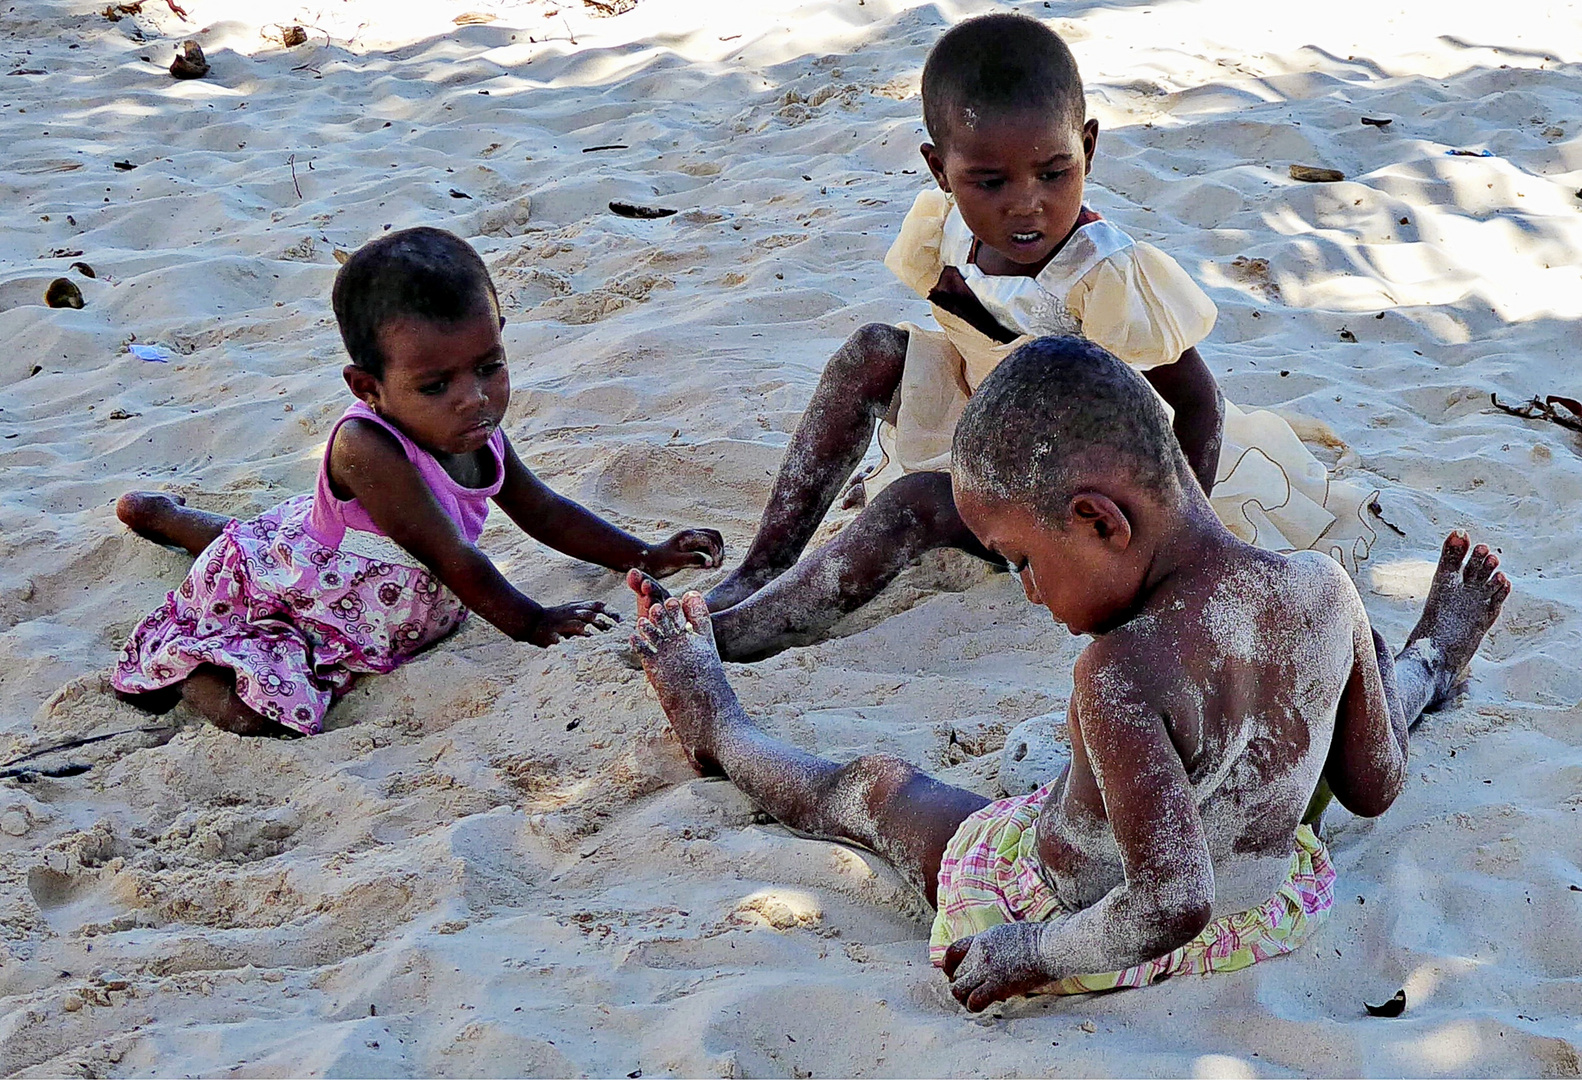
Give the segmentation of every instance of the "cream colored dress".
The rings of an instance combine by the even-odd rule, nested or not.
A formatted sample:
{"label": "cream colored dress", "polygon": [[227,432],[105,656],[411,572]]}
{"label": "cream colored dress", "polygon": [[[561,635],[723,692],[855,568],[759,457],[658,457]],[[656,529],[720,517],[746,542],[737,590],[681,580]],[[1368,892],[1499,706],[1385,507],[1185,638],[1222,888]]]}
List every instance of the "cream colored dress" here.
{"label": "cream colored dress", "polygon": [[[878,431],[884,460],[865,485],[870,496],[906,472],[950,471],[953,429],[970,395],[999,362],[1027,341],[1046,335],[1080,335],[1097,343],[1139,371],[1174,362],[1212,330],[1217,314],[1214,304],[1171,257],[1100,219],[1080,226],[1037,278],[986,275],[971,262],[972,237],[949,195],[936,189],[919,194],[885,260],[887,267],[919,294],[928,298],[946,265],[957,268],[977,301],[1003,326],[1022,335],[1002,345],[956,315],[934,305],[939,331],[903,324],[910,336],[897,409]],[[1221,520],[1241,539],[1271,550],[1321,549],[1351,567],[1367,556],[1374,534],[1361,514],[1374,493],[1333,479],[1281,416],[1266,410],[1244,411],[1227,401],[1217,483],[1210,501]]]}

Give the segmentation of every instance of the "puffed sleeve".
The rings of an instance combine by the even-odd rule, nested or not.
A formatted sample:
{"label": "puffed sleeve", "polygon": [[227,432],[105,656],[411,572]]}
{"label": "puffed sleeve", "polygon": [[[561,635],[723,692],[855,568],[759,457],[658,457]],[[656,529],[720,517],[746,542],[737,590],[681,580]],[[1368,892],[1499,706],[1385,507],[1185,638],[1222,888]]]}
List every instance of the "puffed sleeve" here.
{"label": "puffed sleeve", "polygon": [[945,221],[951,209],[951,197],[937,188],[930,188],[919,193],[884,261],[887,268],[906,285],[922,296],[927,297],[936,284],[943,269],[941,250]]}
{"label": "puffed sleeve", "polygon": [[1183,352],[1205,338],[1215,323],[1217,310],[1213,302],[1171,257],[1149,244],[1137,242],[1099,262],[1070,290],[1066,306],[1080,320],[1084,335],[1130,365],[1143,370],[1177,361]]}

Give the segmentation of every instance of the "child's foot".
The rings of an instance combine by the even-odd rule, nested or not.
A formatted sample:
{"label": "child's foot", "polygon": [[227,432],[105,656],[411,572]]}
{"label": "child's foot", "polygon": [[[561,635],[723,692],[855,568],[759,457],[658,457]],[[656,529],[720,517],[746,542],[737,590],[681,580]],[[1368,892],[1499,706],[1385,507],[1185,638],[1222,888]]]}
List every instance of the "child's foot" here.
{"label": "child's foot", "polygon": [[169,529],[185,507],[185,499],[180,496],[173,496],[150,492],[130,492],[120,497],[116,505],[116,516],[134,532],[143,537],[158,543],[170,544]]}
{"label": "child's foot", "polygon": [[232,518],[186,506],[184,498],[149,492],[133,492],[122,496],[117,502],[117,517],[137,534],[157,543],[183,549],[195,557],[224,532]]}
{"label": "child's foot", "polygon": [[1403,655],[1416,648],[1438,676],[1435,692],[1428,705],[1431,709],[1452,697],[1462,675],[1489,629],[1493,626],[1511,589],[1509,578],[1496,571],[1500,560],[1484,543],[1472,548],[1467,533],[1453,532],[1445,542],[1421,618],[1409,636]]}
{"label": "child's foot", "polygon": [[712,732],[725,712],[737,707],[715,645],[709,613],[702,595],[694,591],[677,600],[673,598],[652,602],[640,617],[631,641],[668,718],[694,767],[703,775],[722,775],[709,749]]}
{"label": "child's foot", "polygon": [[639,619],[647,617],[651,607],[671,598],[671,594],[652,577],[640,570],[632,569],[627,573],[626,584],[637,596],[638,603],[637,614]]}

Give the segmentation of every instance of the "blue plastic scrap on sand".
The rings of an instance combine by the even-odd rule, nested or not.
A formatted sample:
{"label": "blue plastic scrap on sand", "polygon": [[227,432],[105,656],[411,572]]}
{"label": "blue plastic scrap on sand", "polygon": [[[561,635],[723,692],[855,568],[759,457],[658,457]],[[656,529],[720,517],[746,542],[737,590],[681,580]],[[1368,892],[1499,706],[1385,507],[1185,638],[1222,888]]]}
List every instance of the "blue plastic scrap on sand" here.
{"label": "blue plastic scrap on sand", "polygon": [[139,359],[150,362],[168,362],[172,355],[166,350],[157,346],[137,344],[130,344],[127,349]]}
{"label": "blue plastic scrap on sand", "polygon": [[1487,149],[1477,151],[1461,149],[1452,149],[1445,152],[1447,156],[1490,158],[1495,156],[1492,152]]}

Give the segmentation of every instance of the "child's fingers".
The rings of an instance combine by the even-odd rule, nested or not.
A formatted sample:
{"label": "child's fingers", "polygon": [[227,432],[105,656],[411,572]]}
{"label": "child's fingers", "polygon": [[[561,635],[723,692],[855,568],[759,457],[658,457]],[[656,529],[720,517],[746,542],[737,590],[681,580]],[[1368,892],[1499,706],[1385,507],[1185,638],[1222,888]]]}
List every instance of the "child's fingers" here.
{"label": "child's fingers", "polygon": [[948,979],[953,978],[958,967],[970,949],[973,939],[969,937],[956,940],[948,946],[942,966],[942,971]]}

